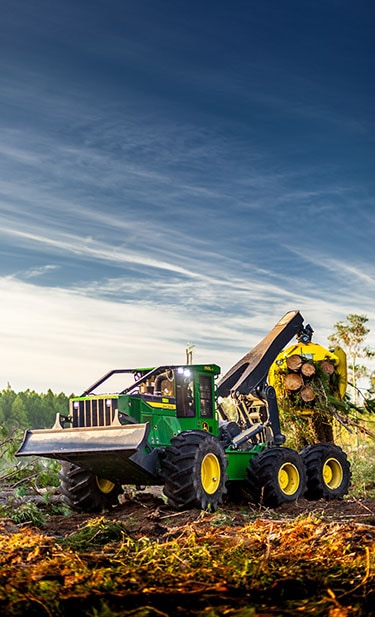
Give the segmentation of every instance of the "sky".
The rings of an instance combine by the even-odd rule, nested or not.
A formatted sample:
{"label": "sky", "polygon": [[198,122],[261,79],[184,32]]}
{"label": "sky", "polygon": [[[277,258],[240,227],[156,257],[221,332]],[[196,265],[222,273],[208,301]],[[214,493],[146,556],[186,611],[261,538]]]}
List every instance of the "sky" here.
{"label": "sky", "polygon": [[375,348],[375,173],[375,7],[371,0],[146,0],[3,0],[0,30],[0,389],[79,393],[111,369],[184,363],[186,346],[193,346],[193,363],[217,363],[224,373],[258,343],[287,311],[299,310],[314,330],[314,342],[327,346],[335,324],[351,314],[367,315],[370,331],[366,343]]}

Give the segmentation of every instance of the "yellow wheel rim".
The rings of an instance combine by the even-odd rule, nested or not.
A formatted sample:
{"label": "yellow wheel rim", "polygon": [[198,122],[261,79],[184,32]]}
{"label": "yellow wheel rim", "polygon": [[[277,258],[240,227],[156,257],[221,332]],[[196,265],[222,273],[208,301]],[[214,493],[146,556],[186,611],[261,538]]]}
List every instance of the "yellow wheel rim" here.
{"label": "yellow wheel rim", "polygon": [[219,460],[214,454],[210,453],[205,455],[201,465],[201,480],[202,486],[204,490],[207,494],[213,494],[218,488],[220,483],[221,475],[221,470]]}
{"label": "yellow wheel rim", "polygon": [[330,458],[324,463],[323,470],[323,479],[326,485],[332,490],[337,489],[341,484],[343,480],[343,470],[341,465],[338,460],[334,458]]}
{"label": "yellow wheel rim", "polygon": [[287,462],[282,465],[279,470],[278,477],[278,482],[279,486],[283,493],[290,496],[294,495],[297,491],[299,487],[300,483],[300,476],[299,472],[297,468],[293,463]]}
{"label": "yellow wheel rim", "polygon": [[102,493],[107,494],[111,493],[115,485],[115,484],[108,480],[97,477],[96,478],[96,482],[99,489]]}

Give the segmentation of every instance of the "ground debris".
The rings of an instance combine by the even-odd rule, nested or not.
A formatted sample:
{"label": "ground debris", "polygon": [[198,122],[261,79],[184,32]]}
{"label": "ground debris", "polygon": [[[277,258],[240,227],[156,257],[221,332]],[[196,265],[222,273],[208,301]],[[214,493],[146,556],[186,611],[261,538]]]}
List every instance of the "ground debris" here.
{"label": "ground debris", "polygon": [[95,517],[82,515],[50,516],[42,529],[13,524],[9,519],[0,519],[0,613],[16,617],[23,614],[65,616],[73,602],[83,614],[98,617],[129,615],[136,617],[153,616],[232,617],[234,609],[243,611],[243,617],[271,616],[301,613],[337,617],[371,615],[370,604],[374,601],[375,565],[375,502],[349,499],[336,502],[310,502],[302,500],[295,504],[286,504],[275,511],[265,509],[255,510],[242,505],[225,507],[214,513],[191,510],[179,513],[169,509],[157,495],[144,493],[135,500],[128,500],[112,510]]}

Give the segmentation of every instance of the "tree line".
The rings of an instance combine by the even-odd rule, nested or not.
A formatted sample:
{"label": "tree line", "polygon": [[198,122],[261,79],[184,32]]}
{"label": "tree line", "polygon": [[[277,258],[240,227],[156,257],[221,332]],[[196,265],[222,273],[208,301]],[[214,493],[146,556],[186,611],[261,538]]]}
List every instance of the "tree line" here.
{"label": "tree line", "polygon": [[68,415],[69,409],[69,397],[63,393],[56,394],[50,389],[45,393],[38,393],[32,390],[28,390],[16,393],[9,383],[7,387],[0,392],[0,426],[5,425],[8,429],[27,428],[37,429],[44,428],[49,428],[53,426],[57,412],[63,415]]}

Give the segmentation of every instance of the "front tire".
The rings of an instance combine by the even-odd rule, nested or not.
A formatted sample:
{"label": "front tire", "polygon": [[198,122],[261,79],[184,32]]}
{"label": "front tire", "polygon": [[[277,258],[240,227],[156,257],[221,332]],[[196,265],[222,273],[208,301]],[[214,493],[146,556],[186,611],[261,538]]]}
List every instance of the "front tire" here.
{"label": "front tire", "polygon": [[216,438],[205,431],[194,430],[183,432],[171,439],[171,445],[165,450],[162,462],[162,475],[165,481],[164,492],[170,506],[177,510],[181,510],[186,508],[197,507],[203,510],[215,511],[222,500],[226,489],[227,475],[225,471],[227,464],[223,450],[219,442]]}
{"label": "front tire", "polygon": [[265,450],[257,455],[251,460],[247,470],[248,485],[251,497],[251,499],[254,503],[274,508],[284,503],[292,502],[298,499],[306,491],[306,474],[304,464],[299,454],[295,451],[291,449],[283,447],[272,447]]}
{"label": "front tire", "polygon": [[321,443],[308,446],[301,451],[301,456],[305,464],[307,475],[307,489],[305,497],[310,500],[324,499],[329,500],[340,499],[348,492],[351,480],[351,475],[350,464],[345,453],[339,446],[329,443]]}
{"label": "front tire", "polygon": [[88,471],[71,463],[63,461],[59,472],[60,490],[64,501],[68,507],[77,512],[99,512],[108,509],[118,504],[118,497],[122,492],[121,486],[100,478]]}

